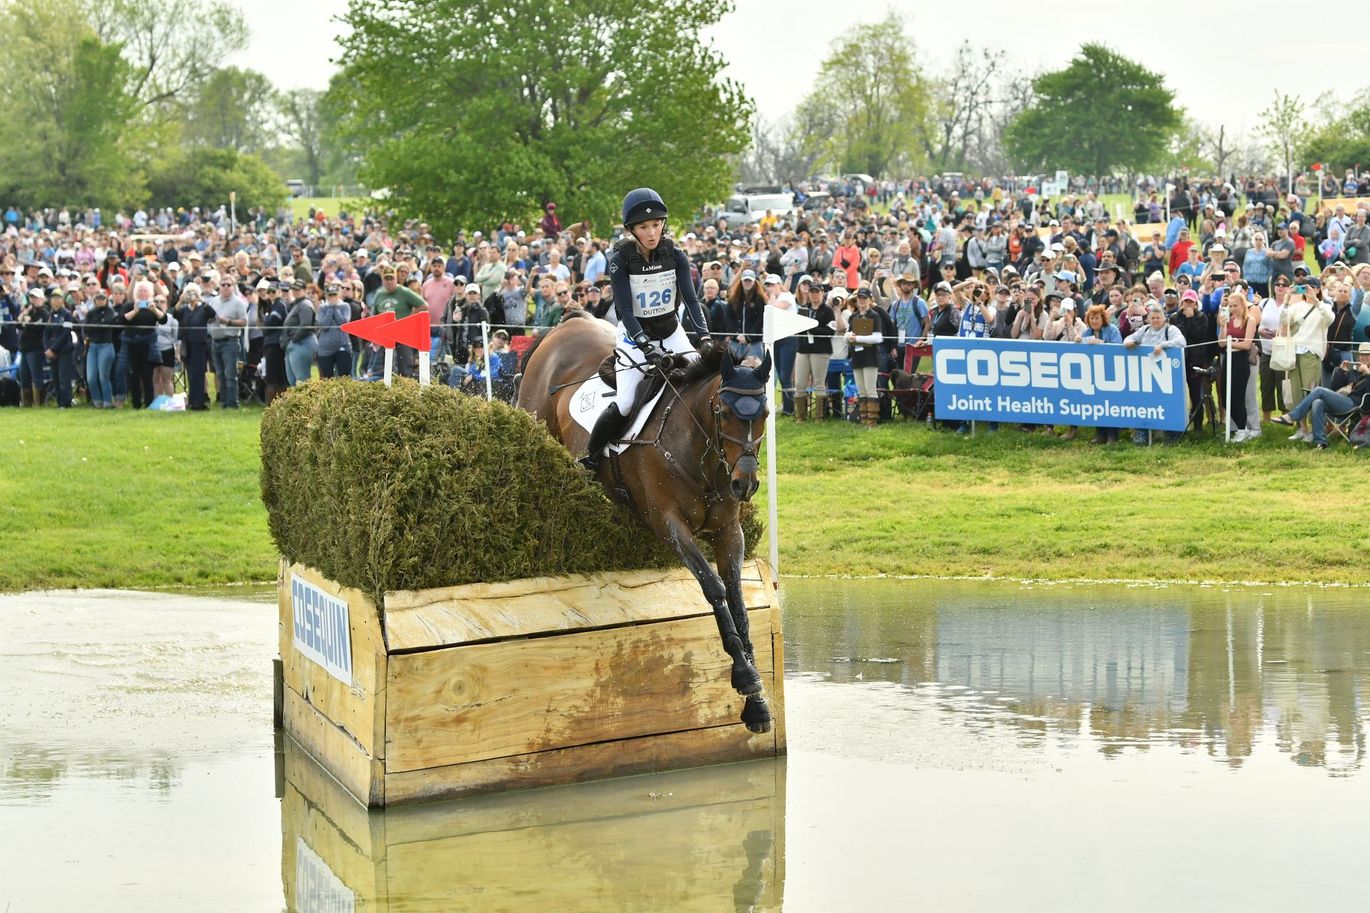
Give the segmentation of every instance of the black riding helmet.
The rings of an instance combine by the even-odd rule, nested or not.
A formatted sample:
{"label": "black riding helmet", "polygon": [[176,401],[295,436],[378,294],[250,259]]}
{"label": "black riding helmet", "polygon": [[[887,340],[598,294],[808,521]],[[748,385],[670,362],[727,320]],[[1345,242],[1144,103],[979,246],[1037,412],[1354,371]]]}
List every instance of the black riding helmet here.
{"label": "black riding helmet", "polygon": [[644,187],[632,190],[624,198],[622,208],[623,225],[626,229],[637,223],[654,219],[664,219],[667,214],[666,204],[654,189]]}

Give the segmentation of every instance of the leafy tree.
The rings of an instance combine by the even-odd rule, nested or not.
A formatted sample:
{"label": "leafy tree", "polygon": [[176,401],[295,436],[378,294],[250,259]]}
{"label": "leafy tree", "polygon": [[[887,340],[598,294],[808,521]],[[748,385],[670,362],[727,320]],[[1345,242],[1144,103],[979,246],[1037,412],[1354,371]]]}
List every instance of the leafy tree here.
{"label": "leafy tree", "polygon": [[1188,115],[1182,112],[1179,126],[1172,134],[1158,163],[1161,171],[1166,174],[1187,174],[1202,176],[1222,173],[1215,170],[1214,162],[1207,153],[1214,143],[1211,131]]}
{"label": "leafy tree", "polygon": [[1162,76],[1100,44],[1088,43],[1064,69],[1040,75],[1033,80],[1034,103],[1014,120],[1004,135],[1008,150],[1025,170],[1040,171],[1059,168],[1090,175],[1106,175],[1120,170],[1141,171],[1158,164],[1165,152],[1166,146],[1180,122],[1180,113],[1174,103],[1174,93],[1165,86]]}
{"label": "leafy tree", "polygon": [[735,158],[746,145],[751,106],[736,83],[718,76],[724,63],[699,34],[720,20],[731,4],[712,0],[664,0],[648,9],[631,0],[352,0],[344,21],[351,32],[341,38],[343,77],[335,85],[350,137],[365,153],[364,179],[373,186],[389,188],[396,209],[448,231],[466,223],[533,217],[547,200],[556,199],[564,218],[590,217],[601,227],[615,220],[624,191],[639,185],[658,188],[674,211],[684,214],[725,194]]}
{"label": "leafy tree", "polygon": [[901,153],[918,147],[929,106],[929,89],[915,57],[913,41],[902,18],[892,11],[880,22],[855,25],[833,41],[831,52],[821,66],[816,86],[804,105],[823,105],[837,113],[836,132],[831,135],[830,155],[844,170],[882,176]]}
{"label": "leafy tree", "polygon": [[272,170],[257,156],[224,148],[191,148],[166,157],[149,177],[149,192],[153,206],[197,206],[210,209],[228,205],[230,192],[237,193],[237,208],[240,215],[253,207],[260,207],[269,212],[273,211],[285,200],[286,192],[282,178]]}
{"label": "leafy tree", "polygon": [[297,89],[277,94],[275,101],[284,134],[300,153],[307,172],[309,184],[316,186],[320,183],[324,165],[325,150],[324,145],[323,120],[320,109],[323,93],[317,90]]}
{"label": "leafy tree", "polygon": [[1364,89],[1349,101],[1339,101],[1333,97],[1320,97],[1311,109],[1315,111],[1337,111],[1337,115],[1311,126],[1300,136],[1295,138],[1296,159],[1304,163],[1325,162],[1334,173],[1370,162],[1370,89]]}
{"label": "leafy tree", "polygon": [[130,73],[118,47],[104,44],[81,21],[78,7],[69,0],[54,0],[44,4],[12,4],[0,9],[0,33],[5,34],[9,51],[0,61],[0,123],[7,124],[7,142],[0,144],[0,188],[9,198],[27,206],[64,205],[74,203],[114,207],[137,199],[142,189],[142,175],[125,139],[125,123],[137,106],[125,90]]}
{"label": "leafy tree", "polygon": [[275,91],[265,76],[253,70],[226,67],[213,71],[195,91],[195,100],[187,110],[186,137],[193,144],[245,152],[257,152],[262,148],[268,135],[267,121],[274,116]]}

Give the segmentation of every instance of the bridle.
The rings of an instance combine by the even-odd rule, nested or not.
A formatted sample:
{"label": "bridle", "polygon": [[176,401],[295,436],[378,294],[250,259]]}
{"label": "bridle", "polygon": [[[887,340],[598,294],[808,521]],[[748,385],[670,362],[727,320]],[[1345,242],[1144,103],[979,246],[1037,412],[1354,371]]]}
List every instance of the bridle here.
{"label": "bridle", "polygon": [[[746,438],[740,438],[726,433],[723,429],[722,398],[724,394],[765,398],[766,387],[744,388],[722,385],[710,401],[711,408],[714,418],[714,433],[711,446],[717,452],[719,463],[729,478],[731,477],[737,464],[747,457],[759,464],[757,450],[764,437],[764,424],[761,433],[755,437],[751,436],[756,419],[742,419],[739,415],[739,421],[746,421]],[[729,442],[739,445],[741,450],[736,461],[729,465],[727,460],[723,442]]]}

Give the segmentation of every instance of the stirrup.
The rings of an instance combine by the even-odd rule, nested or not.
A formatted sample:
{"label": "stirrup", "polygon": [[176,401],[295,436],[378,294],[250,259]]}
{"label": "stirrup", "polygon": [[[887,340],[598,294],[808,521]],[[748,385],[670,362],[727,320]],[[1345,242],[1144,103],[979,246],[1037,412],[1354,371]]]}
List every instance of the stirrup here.
{"label": "stirrup", "polygon": [[595,454],[587,452],[584,456],[578,458],[576,462],[582,467],[592,473],[597,474],[599,466],[599,457]]}

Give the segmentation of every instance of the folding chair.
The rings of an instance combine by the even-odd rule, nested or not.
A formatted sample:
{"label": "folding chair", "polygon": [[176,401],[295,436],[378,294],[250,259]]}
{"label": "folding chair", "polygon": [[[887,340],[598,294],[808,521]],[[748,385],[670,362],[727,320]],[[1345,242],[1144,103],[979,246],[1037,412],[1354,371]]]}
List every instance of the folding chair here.
{"label": "folding chair", "polygon": [[1328,413],[1325,418],[1332,432],[1341,437],[1347,444],[1351,444],[1351,433],[1359,422],[1366,414],[1370,414],[1370,393],[1361,397],[1358,403],[1348,412],[1337,414]]}

